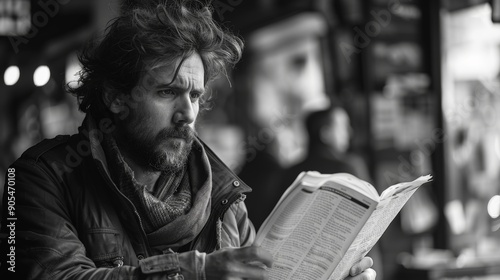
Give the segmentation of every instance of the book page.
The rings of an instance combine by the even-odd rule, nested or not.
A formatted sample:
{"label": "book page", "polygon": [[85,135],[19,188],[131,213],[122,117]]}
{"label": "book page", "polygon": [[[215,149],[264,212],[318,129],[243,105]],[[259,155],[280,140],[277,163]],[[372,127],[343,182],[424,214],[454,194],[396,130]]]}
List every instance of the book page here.
{"label": "book page", "polygon": [[399,212],[404,205],[417,189],[423,184],[431,180],[431,176],[422,176],[411,182],[401,183],[390,187],[383,192],[381,199],[377,207],[365,225],[351,245],[349,249],[335,271],[329,279],[331,280],[344,279],[348,274],[350,268],[367,254],[376,243]]}
{"label": "book page", "polygon": [[264,247],[273,254],[274,262],[269,274],[269,279],[300,279],[309,280],[327,279],[339,262],[353,240],[376,206],[377,202],[332,179],[319,186],[313,186],[296,182],[292,186],[285,194],[276,208],[260,229],[256,239],[255,245]]}

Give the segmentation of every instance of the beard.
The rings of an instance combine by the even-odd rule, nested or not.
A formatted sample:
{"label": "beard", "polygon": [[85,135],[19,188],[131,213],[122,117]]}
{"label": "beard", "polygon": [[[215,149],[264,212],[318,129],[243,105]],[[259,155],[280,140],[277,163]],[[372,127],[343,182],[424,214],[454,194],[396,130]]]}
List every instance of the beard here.
{"label": "beard", "polygon": [[181,127],[174,127],[161,130],[156,137],[152,147],[158,147],[148,153],[148,164],[153,170],[160,171],[167,171],[174,172],[180,170],[185,166],[193,144],[195,136],[194,131],[188,126]]}
{"label": "beard", "polygon": [[163,129],[154,136],[148,136],[137,131],[131,131],[127,129],[127,133],[122,134],[120,138],[123,145],[128,154],[138,163],[142,166],[152,171],[171,172],[176,172],[180,170],[186,165],[196,134],[194,130],[188,126],[179,126]]}

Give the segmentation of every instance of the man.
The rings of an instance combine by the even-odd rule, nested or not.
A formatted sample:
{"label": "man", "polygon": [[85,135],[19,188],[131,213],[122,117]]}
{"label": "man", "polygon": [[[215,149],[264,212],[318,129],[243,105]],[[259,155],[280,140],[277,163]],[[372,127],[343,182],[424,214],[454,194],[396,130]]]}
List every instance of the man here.
{"label": "man", "polygon": [[[250,190],[195,135],[194,128],[207,83],[224,70],[226,64],[232,65],[240,58],[243,45],[240,39],[224,31],[212,20],[210,9],[197,2],[181,4],[169,1],[154,7],[135,8],[112,21],[103,40],[82,54],[81,86],[70,90],[77,96],[81,110],[87,114],[78,134],[43,141],[25,152],[9,169],[15,173],[15,211],[11,216],[5,208],[3,226],[11,221],[5,219],[15,217],[15,247],[4,246],[3,258],[14,250],[15,262],[2,262],[2,269],[15,268],[15,279],[265,279],[268,267],[272,266],[272,256],[262,248],[251,246],[255,233],[243,203],[244,193]],[[371,258],[364,258],[353,269],[354,279],[375,279]],[[6,207],[10,196],[7,192],[3,199]],[[8,225],[3,227],[3,232],[10,234]]]}
{"label": "man", "polygon": [[282,173],[282,180],[280,184],[282,186],[290,185],[301,171],[308,170],[315,170],[324,173],[338,173],[343,172],[352,174],[365,180],[369,180],[368,172],[364,161],[348,153],[352,128],[348,114],[342,107],[335,105],[326,109],[310,113],[306,118],[304,124],[307,131],[309,141],[308,142],[307,154],[304,160],[290,167]]}

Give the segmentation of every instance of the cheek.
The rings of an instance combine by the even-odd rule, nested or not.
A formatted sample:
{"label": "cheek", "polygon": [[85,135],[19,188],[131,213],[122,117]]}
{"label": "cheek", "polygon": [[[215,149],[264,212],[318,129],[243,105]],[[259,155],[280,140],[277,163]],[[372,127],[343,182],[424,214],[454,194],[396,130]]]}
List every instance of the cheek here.
{"label": "cheek", "polygon": [[199,104],[197,103],[195,104],[193,104],[194,120],[191,124],[190,126],[193,128],[195,127],[195,125],[199,112]]}
{"label": "cheek", "polygon": [[176,111],[174,104],[166,102],[154,102],[149,104],[145,109],[145,121],[149,122],[152,126],[156,126],[162,129],[169,126],[173,125],[173,118]]}
{"label": "cheek", "polygon": [[195,117],[195,119],[198,115],[200,106],[198,102],[194,104],[193,105],[193,109]]}
{"label": "cheek", "polygon": [[125,125],[133,129],[140,131],[148,131],[156,125],[158,121],[155,117],[157,110],[147,102],[137,102],[129,106],[129,116],[124,121]]}

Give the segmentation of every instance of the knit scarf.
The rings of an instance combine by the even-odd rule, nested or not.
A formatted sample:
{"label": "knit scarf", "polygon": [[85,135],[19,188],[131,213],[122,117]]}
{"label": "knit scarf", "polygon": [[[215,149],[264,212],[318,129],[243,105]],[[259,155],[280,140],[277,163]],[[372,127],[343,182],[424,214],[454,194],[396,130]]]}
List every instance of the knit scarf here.
{"label": "knit scarf", "polygon": [[172,173],[162,172],[151,191],[146,186],[141,184],[135,179],[133,171],[124,160],[112,136],[106,135],[102,144],[112,179],[122,193],[133,203],[139,214],[144,229],[148,237],[150,245],[160,250],[168,248],[177,248],[190,242],[199,234],[206,223],[210,214],[212,184],[210,167],[207,156],[200,142],[196,139],[186,165],[182,170]]}

